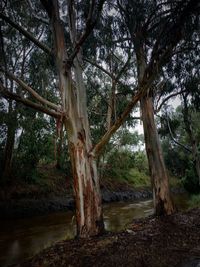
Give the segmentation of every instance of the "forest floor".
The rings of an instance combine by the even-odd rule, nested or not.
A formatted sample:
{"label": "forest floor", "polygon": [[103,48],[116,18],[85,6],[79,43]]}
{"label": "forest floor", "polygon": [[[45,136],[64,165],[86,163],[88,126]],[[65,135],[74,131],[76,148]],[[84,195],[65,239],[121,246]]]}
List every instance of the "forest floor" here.
{"label": "forest floor", "polygon": [[16,265],[14,267],[60,267],[64,266],[75,267],[73,266],[82,267],[114,266],[155,267],[200,267],[200,208],[190,210],[186,212],[180,212],[172,215],[159,218],[153,216],[143,219],[134,220],[126,231],[118,233],[106,233],[105,235],[84,240],[69,240],[59,242],[53,246],[46,249],[31,259],[24,263]]}

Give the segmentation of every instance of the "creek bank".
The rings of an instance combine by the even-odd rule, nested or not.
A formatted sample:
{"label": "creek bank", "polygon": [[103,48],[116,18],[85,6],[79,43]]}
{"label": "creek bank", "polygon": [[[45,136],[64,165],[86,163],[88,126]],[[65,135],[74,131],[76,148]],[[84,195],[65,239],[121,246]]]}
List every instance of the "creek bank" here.
{"label": "creek bank", "polygon": [[41,266],[46,267],[63,267],[65,266],[76,267],[96,266],[94,267],[120,266],[149,267],[198,267],[200,263],[200,208],[196,208],[185,212],[180,212],[169,216],[157,217],[151,216],[147,218],[140,219],[136,219],[129,225],[128,230],[117,233],[107,233],[103,236],[90,238],[85,240],[65,240],[57,243],[49,248],[44,250],[29,260],[21,264],[13,265],[13,267],[37,267]]}
{"label": "creek bank", "polygon": [[[74,201],[72,196],[56,196],[49,198],[36,198],[14,199],[0,201],[0,218],[4,219],[7,218],[20,218],[29,217],[51,213],[56,212],[70,210],[74,210],[75,206]],[[127,190],[123,191],[112,191],[105,189],[102,190],[102,197],[103,203],[106,203],[122,201],[132,201],[152,198],[151,190],[147,188],[147,189],[132,190],[132,189]]]}
{"label": "creek bank", "polygon": [[[72,196],[68,195],[68,196],[64,195],[60,196],[56,196],[35,198],[26,198],[18,199],[0,200],[0,219],[18,218],[22,218],[35,216],[48,214],[50,213],[64,211],[69,210],[73,211],[75,207],[74,200]],[[124,202],[141,200],[150,199],[152,198],[152,191],[148,188],[139,189],[135,190],[131,189],[127,189],[123,191],[111,191],[104,188],[102,191],[102,197],[103,203],[107,203],[123,201]],[[172,193],[179,194],[186,192],[181,188],[176,188],[172,189]]]}

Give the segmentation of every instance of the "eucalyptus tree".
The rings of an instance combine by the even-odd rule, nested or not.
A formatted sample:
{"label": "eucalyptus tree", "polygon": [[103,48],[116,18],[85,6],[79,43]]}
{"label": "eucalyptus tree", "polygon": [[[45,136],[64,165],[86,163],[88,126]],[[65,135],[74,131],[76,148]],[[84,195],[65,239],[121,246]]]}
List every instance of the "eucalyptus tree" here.
{"label": "eucalyptus tree", "polygon": [[170,196],[168,180],[168,176],[165,165],[155,123],[154,116],[153,98],[156,92],[162,85],[161,75],[164,67],[172,58],[177,48],[179,49],[183,43],[184,38],[187,38],[188,24],[192,27],[191,33],[195,28],[195,24],[198,22],[199,8],[197,1],[128,1],[130,0],[122,1],[118,0],[117,4],[127,30],[124,34],[125,39],[131,40],[134,46],[134,57],[136,58],[137,74],[137,80],[139,87],[146,85],[148,86],[148,91],[140,100],[146,147],[153,190],[154,201],[154,205],[157,215],[174,213],[174,206]]}
{"label": "eucalyptus tree", "polygon": [[[76,17],[75,9],[81,3],[72,1],[68,1],[65,7],[65,12],[67,8],[68,21],[65,21],[67,29],[67,34],[71,41],[66,42],[64,28],[60,16],[59,3],[55,0],[50,1],[41,1],[43,8],[42,16],[45,13],[50,25],[53,39],[53,51],[46,45],[37,40],[37,39],[18,23],[10,19],[6,10],[1,14],[1,18],[21,33],[49,55],[54,58],[58,76],[59,84],[59,89],[61,96],[61,107],[44,98],[23,81],[12,73],[4,69],[5,76],[18,83],[24,90],[29,92],[40,104],[31,101],[14,93],[9,92],[2,83],[1,86],[1,93],[4,97],[11,98],[24,104],[41,111],[56,118],[58,129],[63,122],[67,130],[68,138],[68,144],[71,158],[74,180],[74,187],[76,198],[77,234],[83,237],[96,234],[103,231],[103,225],[101,201],[98,177],[94,156],[90,152],[92,148],[88,118],[86,106],[86,97],[85,86],[83,82],[81,64],[81,47],[85,40],[92,30],[98,17],[104,1],[100,1],[96,4],[93,0],[89,6],[87,17],[85,20],[85,28],[78,29],[76,22],[80,23]],[[24,10],[20,10],[22,15]],[[75,86],[73,79],[75,80]]]}
{"label": "eucalyptus tree", "polygon": [[[169,30],[171,45],[167,48],[164,44],[164,51],[160,48],[160,43],[156,42],[155,46],[159,52],[153,50],[153,55],[144,72],[140,81],[136,86],[133,94],[129,95],[119,113],[107,112],[107,128],[100,140],[95,144],[92,143],[91,133],[89,124],[87,108],[87,89],[84,82],[83,61],[84,45],[87,39],[92,33],[101,13],[102,7],[104,11],[110,7],[110,2],[106,3],[103,8],[104,0],[86,2],[82,1],[74,1],[42,0],[39,2],[34,2],[37,12],[32,12],[32,15],[37,14],[38,25],[49,23],[52,39],[52,49],[50,48],[46,32],[42,36],[42,42],[37,40],[34,36],[27,31],[26,20],[19,24],[11,14],[9,9],[0,14],[1,19],[17,30],[53,59],[58,78],[58,86],[61,99],[60,103],[54,103],[43,97],[37,92],[9,70],[1,69],[5,76],[18,84],[36,100],[36,102],[32,101],[13,92],[8,91],[5,83],[0,82],[1,95],[7,98],[15,100],[49,115],[57,119],[58,129],[63,122],[67,133],[67,138],[72,168],[76,206],[77,235],[81,237],[86,237],[102,233],[104,229],[101,199],[98,174],[97,171],[96,161],[105,146],[109,141],[111,137],[125,121],[138,101],[147,93],[153,84],[157,74],[157,70],[169,56],[170,52],[181,38],[177,33],[185,25],[185,21],[191,14],[196,12],[196,1],[187,1],[179,11]],[[159,200],[157,206],[161,207],[164,202],[167,193]],[[19,10],[14,10],[13,14],[18,13],[23,17],[24,10],[19,8]],[[169,207],[169,200],[163,207],[169,212],[173,209]],[[164,179],[164,187],[161,191],[166,191],[165,185],[166,181]],[[34,25],[31,24],[29,30],[34,30]],[[110,14],[116,15],[111,8]],[[28,2],[32,9],[32,3]],[[116,79],[116,73],[112,78]],[[154,141],[155,134],[151,140]],[[116,89],[112,90],[117,94]],[[104,13],[108,16],[108,11]]]}

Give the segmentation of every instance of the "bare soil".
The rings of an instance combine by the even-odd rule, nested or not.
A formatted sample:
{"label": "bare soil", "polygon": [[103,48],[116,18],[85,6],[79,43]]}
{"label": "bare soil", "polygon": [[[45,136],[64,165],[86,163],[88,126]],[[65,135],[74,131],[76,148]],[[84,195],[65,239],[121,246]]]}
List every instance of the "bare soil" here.
{"label": "bare soil", "polygon": [[59,242],[53,246],[43,251],[28,261],[14,267],[58,267],[67,266],[71,267],[75,266],[80,267],[94,267],[122,266],[145,267],[200,267],[200,208],[190,210],[186,212],[182,212],[160,218],[151,216],[145,219],[134,220],[130,226],[126,231],[118,233],[105,233],[105,235],[84,240],[78,240],[78,239]]}

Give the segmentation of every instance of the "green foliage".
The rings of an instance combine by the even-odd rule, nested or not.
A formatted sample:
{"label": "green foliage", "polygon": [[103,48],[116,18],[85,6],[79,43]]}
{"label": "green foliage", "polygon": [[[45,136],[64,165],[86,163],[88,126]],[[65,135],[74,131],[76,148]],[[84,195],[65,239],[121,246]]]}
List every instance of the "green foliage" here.
{"label": "green foliage", "polygon": [[121,172],[128,172],[129,170],[133,165],[133,155],[130,151],[126,150],[118,151],[120,150],[115,149],[108,157],[107,162],[107,166],[108,164],[111,173],[110,174],[113,172],[113,176],[115,173],[116,177],[117,177],[121,176]]}
{"label": "green foliage", "polygon": [[26,119],[22,121],[23,129],[19,141],[19,145],[14,158],[14,166],[15,172],[18,176],[27,181],[34,181],[37,177],[37,172],[35,171],[37,164],[41,161],[45,162],[49,162],[53,161],[54,157],[53,151],[54,147],[53,146],[53,140],[52,136],[48,132],[49,124],[43,116],[36,116],[35,112],[31,112],[26,118]]}
{"label": "green foliage", "polygon": [[137,171],[143,172],[148,175],[149,174],[148,163],[147,157],[145,153],[143,152],[145,151],[138,151],[134,153],[134,159],[133,166],[137,169],[139,170]]}
{"label": "green foliage", "polygon": [[195,194],[200,193],[200,189],[199,180],[196,172],[193,163],[190,163],[190,168],[188,169],[186,169],[185,175],[182,180],[182,182],[184,186],[184,187],[188,192],[193,193]]}
{"label": "green foliage", "polygon": [[[181,106],[176,109],[176,111],[170,110],[168,112],[168,119],[166,119],[166,115],[164,113],[161,122],[161,127],[159,132],[162,137],[162,146],[164,154],[166,165],[168,169],[173,176],[179,177],[184,187],[188,192],[193,193],[197,193],[200,191],[199,180],[196,170],[195,161],[196,160],[195,155],[200,153],[199,149],[197,149],[197,153],[194,149],[194,143],[198,147],[200,140],[200,134],[199,113],[198,111],[191,101],[193,99],[186,96]],[[169,129],[169,125],[171,129],[171,135]]]}
{"label": "green foliage", "polygon": [[189,201],[189,206],[192,208],[196,207],[200,207],[200,194],[196,195],[192,195]]}
{"label": "green foliage", "polygon": [[130,182],[135,187],[150,187],[150,177],[143,171],[141,170],[140,172],[137,168],[134,168],[130,169],[129,173],[128,182]]}
{"label": "green foliage", "polygon": [[148,171],[147,164],[147,160],[145,155],[144,152],[138,151],[140,152],[132,152],[128,150],[118,150],[116,149],[110,153],[107,160],[106,167],[104,170],[104,174],[102,174],[106,177],[111,177],[121,181],[127,181],[127,182],[135,187],[139,187],[150,186],[150,179],[148,175],[147,176]]}
{"label": "green foliage", "polygon": [[180,180],[177,176],[169,175],[169,182],[170,188],[179,188],[183,187],[181,179]]}

